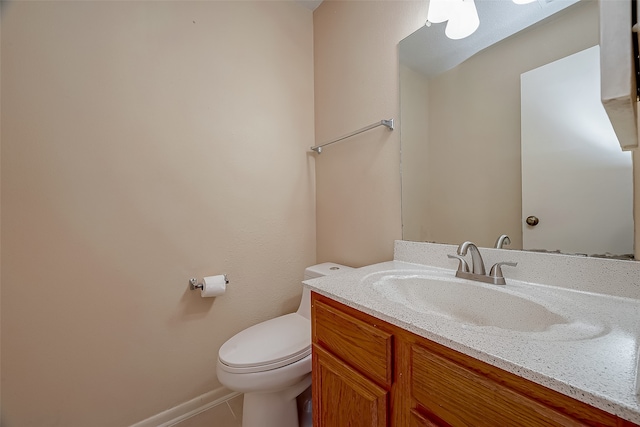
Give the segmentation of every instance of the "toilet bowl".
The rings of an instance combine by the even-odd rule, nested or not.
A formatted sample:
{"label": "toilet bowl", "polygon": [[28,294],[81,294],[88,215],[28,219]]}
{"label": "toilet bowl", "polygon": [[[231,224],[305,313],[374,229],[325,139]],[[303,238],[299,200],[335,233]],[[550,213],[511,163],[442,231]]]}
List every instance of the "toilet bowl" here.
{"label": "toilet bowl", "polygon": [[[311,336],[310,313],[310,290],[303,289],[301,302],[297,312],[277,317],[252,326],[238,333],[223,344],[219,351],[216,370],[219,381],[227,388],[244,393],[243,414],[242,427],[298,427],[298,418],[296,398],[311,385]],[[345,271],[352,268],[332,263],[324,263],[310,267],[305,270],[305,280]]]}

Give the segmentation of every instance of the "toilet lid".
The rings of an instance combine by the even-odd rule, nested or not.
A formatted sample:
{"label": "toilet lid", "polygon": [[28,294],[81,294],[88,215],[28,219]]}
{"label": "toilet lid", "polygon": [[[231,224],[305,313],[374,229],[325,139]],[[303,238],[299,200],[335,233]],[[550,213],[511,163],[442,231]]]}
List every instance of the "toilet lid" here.
{"label": "toilet lid", "polygon": [[236,368],[248,368],[267,367],[273,369],[292,363],[309,355],[311,351],[311,328],[309,319],[294,313],[269,320],[250,327],[238,333],[223,344],[219,351],[219,359],[225,365]]}

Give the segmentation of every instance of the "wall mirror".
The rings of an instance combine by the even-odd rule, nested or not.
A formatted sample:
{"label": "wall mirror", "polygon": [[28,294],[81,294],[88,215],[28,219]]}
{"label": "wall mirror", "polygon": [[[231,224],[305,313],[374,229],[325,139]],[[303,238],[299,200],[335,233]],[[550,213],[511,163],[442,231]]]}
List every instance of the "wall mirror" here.
{"label": "wall mirror", "polygon": [[[483,34],[481,42],[464,41],[476,49],[469,54],[458,53],[464,40],[448,40],[443,52],[454,52],[455,61],[440,63],[438,56],[426,60],[424,52],[430,48],[425,40],[444,38],[444,27],[422,27],[399,44],[400,72],[402,205],[403,240],[457,244],[469,239],[479,246],[493,247],[501,234],[508,234],[512,243],[504,248],[551,251],[578,254],[630,257],[633,252],[633,191],[631,154],[615,146],[609,150],[616,159],[607,165],[598,161],[610,155],[598,155],[577,165],[584,178],[568,166],[564,159],[583,159],[588,145],[603,142],[603,131],[594,127],[581,108],[582,102],[564,103],[565,99],[575,101],[588,88],[599,103],[599,64],[596,50],[599,42],[599,12],[597,0],[566,1],[561,7],[533,17],[535,23],[522,21],[521,26],[490,37]],[[480,26],[491,21],[482,5],[542,9],[541,2],[518,6],[509,1],[477,1]],[[594,78],[578,60],[575,71],[569,71],[569,58],[586,51],[596,62]],[[617,219],[589,219],[591,212],[602,206],[621,211]],[[565,145],[546,144],[548,151],[537,150],[540,141],[549,142],[554,138],[570,143]],[[567,135],[549,136],[557,127],[574,129]],[[538,225],[532,226],[525,222],[528,216],[538,217]],[[547,71],[565,70],[564,75],[549,77]],[[572,81],[577,81],[581,88],[566,89]],[[618,178],[613,185],[607,181],[612,173]],[[538,111],[536,116],[529,118],[530,110]],[[592,76],[590,80],[577,79],[586,75]],[[532,193],[535,201],[529,202]]]}

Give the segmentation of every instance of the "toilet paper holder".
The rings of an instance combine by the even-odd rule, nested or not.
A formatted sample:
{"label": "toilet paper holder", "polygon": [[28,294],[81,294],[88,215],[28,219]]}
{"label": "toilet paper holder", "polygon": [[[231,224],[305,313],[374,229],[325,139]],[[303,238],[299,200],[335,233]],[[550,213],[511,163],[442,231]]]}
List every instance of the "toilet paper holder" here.
{"label": "toilet paper holder", "polygon": [[[198,283],[198,281],[195,277],[191,277],[189,281],[191,291],[192,290],[203,290],[204,286],[204,284],[202,283]],[[226,284],[230,284],[228,279],[227,274],[223,274],[224,278]]]}

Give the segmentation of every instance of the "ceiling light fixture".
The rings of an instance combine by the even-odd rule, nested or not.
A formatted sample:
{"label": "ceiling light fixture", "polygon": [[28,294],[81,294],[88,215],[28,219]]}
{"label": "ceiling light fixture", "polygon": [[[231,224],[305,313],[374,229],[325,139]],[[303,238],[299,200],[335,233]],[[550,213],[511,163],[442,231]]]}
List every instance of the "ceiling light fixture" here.
{"label": "ceiling light fixture", "polygon": [[474,0],[430,0],[427,18],[427,27],[434,23],[439,23],[448,21],[445,30],[446,36],[451,39],[462,39],[472,34],[479,27],[479,20]]}
{"label": "ceiling light fixture", "polygon": [[428,7],[427,18],[427,26],[430,26],[431,23],[440,23],[444,22],[448,20],[452,14],[452,7],[455,1],[463,1],[461,0],[431,0]]}
{"label": "ceiling light fixture", "polygon": [[[432,23],[440,23],[448,21],[445,30],[445,34],[448,38],[457,40],[467,37],[476,31],[479,26],[479,19],[477,9],[473,0],[430,0],[427,15],[427,20],[426,25],[430,27]],[[517,4],[527,4],[537,0],[511,0]]]}
{"label": "ceiling light fixture", "polygon": [[445,30],[445,34],[448,38],[456,40],[467,37],[477,30],[479,26],[479,19],[474,0],[457,0],[453,2],[452,11]]}

